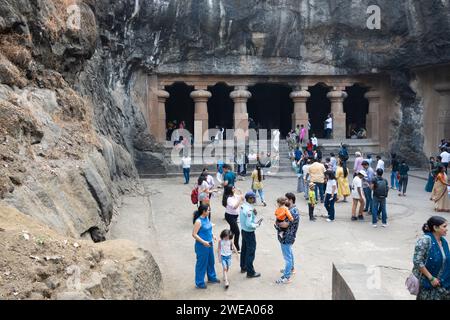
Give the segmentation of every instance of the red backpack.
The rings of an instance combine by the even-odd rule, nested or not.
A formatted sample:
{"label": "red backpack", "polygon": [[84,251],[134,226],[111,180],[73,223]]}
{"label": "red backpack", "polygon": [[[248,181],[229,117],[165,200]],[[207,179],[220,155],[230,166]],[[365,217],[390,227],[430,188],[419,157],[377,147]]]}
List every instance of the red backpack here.
{"label": "red backpack", "polygon": [[198,203],[198,195],[199,197],[198,190],[198,186],[197,186],[192,190],[191,195],[191,200],[194,205],[197,205]]}

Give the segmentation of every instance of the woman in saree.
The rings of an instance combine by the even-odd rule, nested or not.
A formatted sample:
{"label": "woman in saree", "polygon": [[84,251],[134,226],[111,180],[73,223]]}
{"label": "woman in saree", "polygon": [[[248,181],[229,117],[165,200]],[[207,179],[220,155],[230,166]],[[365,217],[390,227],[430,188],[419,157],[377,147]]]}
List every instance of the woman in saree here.
{"label": "woman in saree", "polygon": [[450,212],[450,202],[448,192],[448,185],[449,187],[447,175],[445,172],[445,166],[439,166],[438,171],[433,189],[432,194],[431,200],[435,202],[435,211],[440,212]]}

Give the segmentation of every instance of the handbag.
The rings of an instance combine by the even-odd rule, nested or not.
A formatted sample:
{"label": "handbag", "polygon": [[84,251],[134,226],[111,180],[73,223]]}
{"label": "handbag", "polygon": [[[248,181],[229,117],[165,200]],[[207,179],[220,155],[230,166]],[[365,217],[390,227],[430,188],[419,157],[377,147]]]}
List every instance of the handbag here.
{"label": "handbag", "polygon": [[419,280],[412,272],[409,277],[406,279],[405,284],[407,288],[411,295],[417,296],[419,292],[419,288],[420,284]]}

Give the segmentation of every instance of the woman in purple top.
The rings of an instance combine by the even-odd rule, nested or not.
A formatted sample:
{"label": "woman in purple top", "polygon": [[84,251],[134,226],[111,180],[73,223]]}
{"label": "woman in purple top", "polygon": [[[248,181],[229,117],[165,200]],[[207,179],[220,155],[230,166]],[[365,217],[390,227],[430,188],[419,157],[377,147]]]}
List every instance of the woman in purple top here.
{"label": "woman in purple top", "polygon": [[354,174],[358,173],[359,171],[363,170],[362,162],[364,161],[364,160],[361,153],[360,152],[356,152],[355,155],[356,157],[354,165]]}

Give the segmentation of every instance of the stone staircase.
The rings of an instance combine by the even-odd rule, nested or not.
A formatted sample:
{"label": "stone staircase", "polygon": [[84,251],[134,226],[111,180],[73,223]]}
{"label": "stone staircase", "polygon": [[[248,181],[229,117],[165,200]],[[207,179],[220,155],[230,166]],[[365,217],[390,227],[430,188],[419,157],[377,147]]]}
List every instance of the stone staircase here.
{"label": "stone staircase", "polygon": [[[292,162],[289,156],[289,150],[286,140],[280,140],[279,149],[279,162],[278,166],[264,169],[266,175],[278,178],[289,177],[295,176],[295,172],[292,168]],[[349,156],[348,167],[352,169],[356,151],[361,151],[365,157],[368,153],[373,154],[373,158],[381,152],[379,143],[368,140],[342,140],[348,147]],[[166,169],[164,172],[150,173],[140,173],[140,178],[153,178],[178,177],[182,177],[182,169],[180,163],[174,163],[172,155],[173,148],[170,144],[166,144],[164,151],[164,157],[166,164]],[[216,161],[214,151],[209,162],[202,157],[203,151],[208,146],[205,143],[197,155],[192,147],[191,152],[192,163],[191,168],[191,177],[196,177],[202,172],[203,168],[207,168],[214,176],[216,172]],[[329,156],[331,152],[334,152],[337,158],[339,152],[341,141],[333,140],[319,140],[319,144],[323,149],[323,159]],[[254,161],[247,166],[247,176],[257,166]],[[182,156],[180,151],[174,159]],[[228,159],[224,157],[226,164]],[[237,165],[235,165],[235,170],[237,169]]]}

